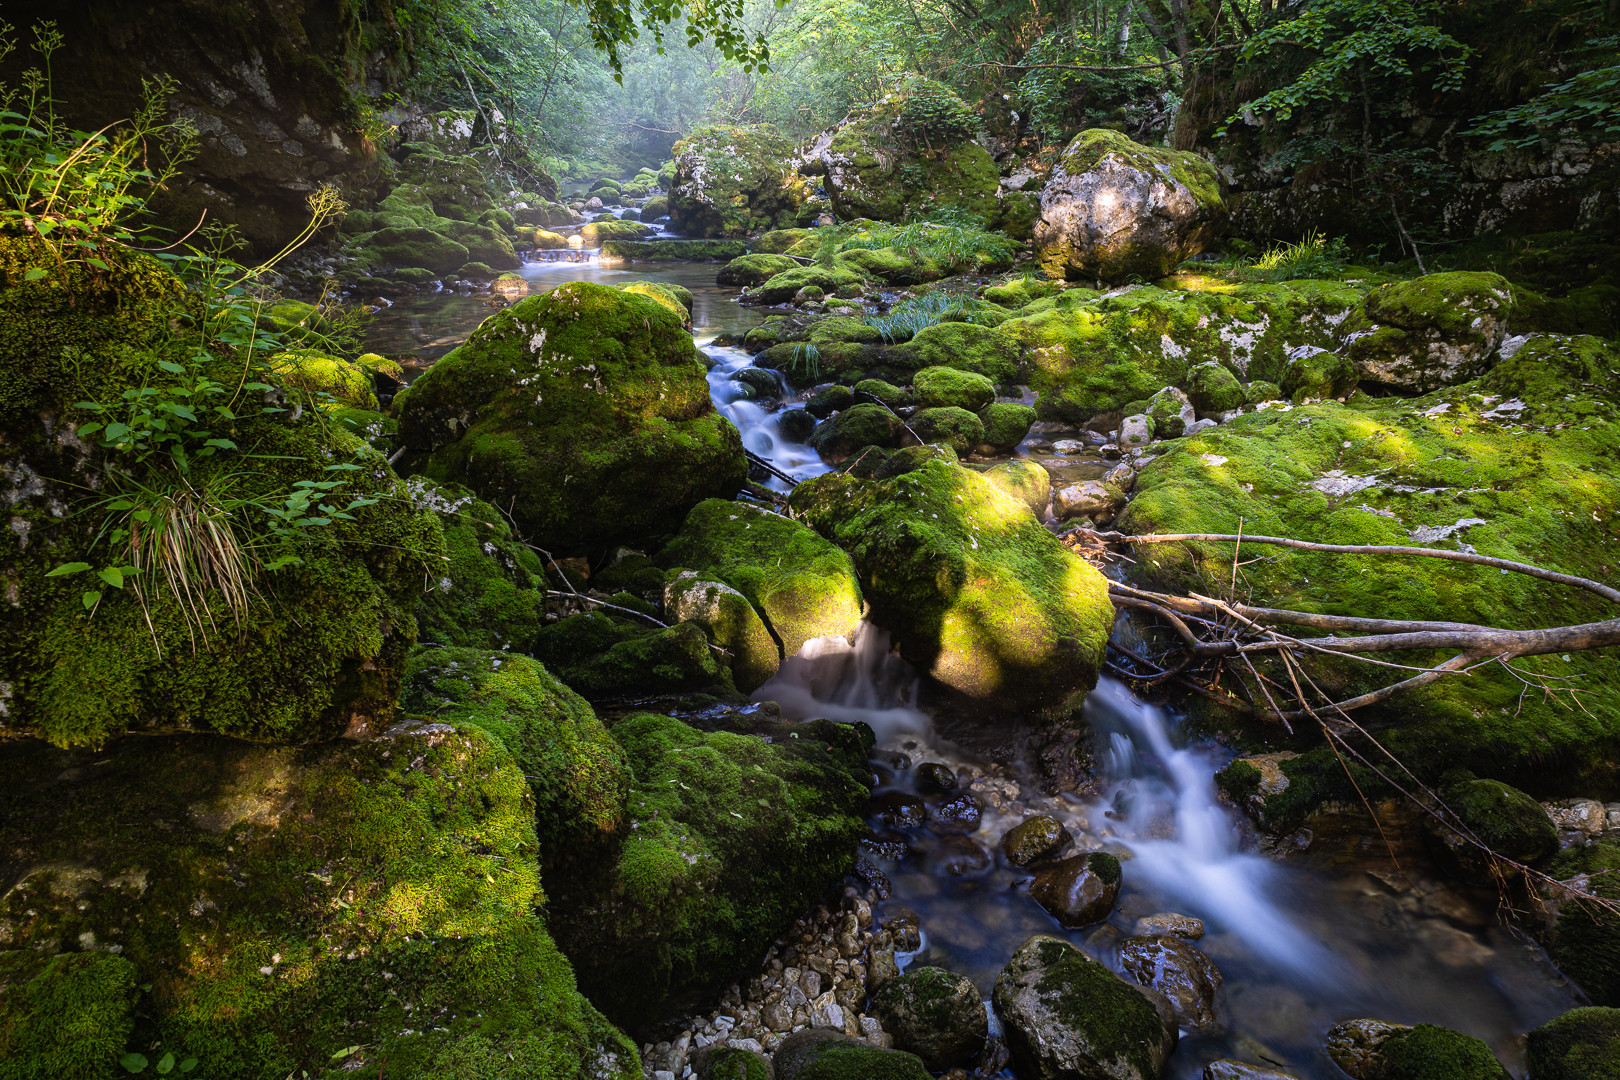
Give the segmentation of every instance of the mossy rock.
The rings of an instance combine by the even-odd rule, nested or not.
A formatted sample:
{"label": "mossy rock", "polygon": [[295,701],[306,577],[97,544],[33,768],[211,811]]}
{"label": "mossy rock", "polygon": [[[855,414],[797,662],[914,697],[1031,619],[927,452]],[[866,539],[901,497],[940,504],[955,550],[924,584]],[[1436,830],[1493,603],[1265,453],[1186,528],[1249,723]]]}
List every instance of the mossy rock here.
{"label": "mossy rock", "polygon": [[819,265],[797,266],[774,275],[749,293],[749,300],[769,304],[781,303],[792,299],[803,289],[809,287],[819,288],[828,293],[837,291],[841,286],[858,285],[870,280],[864,271],[848,263],[839,263],[829,267]]}
{"label": "mossy rock", "polygon": [[1480,374],[1492,363],[1505,336],[1513,307],[1513,292],[1506,279],[1494,273],[1454,272],[1429,275],[1408,281],[1385,285],[1368,296],[1361,308],[1345,325],[1347,355],[1359,378],[1411,392],[1429,392]]}
{"label": "mossy rock", "polygon": [[1344,397],[1354,391],[1358,380],[1355,365],[1345,355],[1305,345],[1294,351],[1287,367],[1282,373],[1279,389],[1284,397],[1300,404],[1310,401]]}
{"label": "mossy rock", "polygon": [[[130,590],[106,589],[93,614],[82,603],[86,577],[45,575],[67,562],[117,558],[97,538],[105,513],[74,513],[87,482],[110,464],[92,437],[64,442],[62,433],[98,418],[74,406],[82,400],[116,402],[135,389],[167,390],[181,379],[171,366],[193,364],[193,373],[229,388],[243,381],[243,363],[229,354],[199,360],[181,319],[198,316],[186,287],[152,260],[110,252],[108,271],[56,270],[34,283],[24,280],[31,265],[56,266],[28,243],[0,238],[0,407],[8,437],[0,453],[0,496],[8,505],[10,526],[0,538],[0,562],[7,566],[9,603],[0,608],[0,681],[9,687],[0,730],[69,745],[95,744],[125,732],[217,731],[255,740],[300,742],[377,729],[394,716],[400,667],[416,627],[409,611],[425,571],[443,555],[437,521],[413,509],[380,454],[308,407],[272,373],[254,370],[272,389],[243,393],[228,435],[253,458],[223,446],[190,459],[189,491],[228,491],[241,509],[214,508],[215,520],[257,544],[256,555],[266,566],[285,553],[302,561],[259,571],[238,627],[216,589],[203,590],[217,625],[200,629],[167,587],[147,589],[145,607]],[[295,484],[334,481],[334,500],[374,500],[323,526],[312,525],[305,545],[264,534],[262,504],[282,509]],[[176,478],[159,463],[119,463],[144,491],[176,494]],[[96,355],[96,365],[76,364],[80,349]]]}
{"label": "mossy rock", "polygon": [[412,466],[435,480],[463,483],[482,497],[509,507],[512,520],[537,546],[564,554],[605,548],[623,540],[641,543],[672,534],[690,507],[705,498],[730,495],[744,482],[746,463],[737,429],[713,409],[702,358],[676,314],[653,300],[597,284],[572,282],[544,295],[527,297],[486,320],[466,342],[433,365],[397,403],[402,441],[418,455]]}
{"label": "mossy rock", "polygon": [[437,645],[530,651],[546,620],[547,572],[537,553],[514,538],[509,525],[496,509],[456,485],[438,485],[424,477],[412,477],[405,485],[414,506],[438,515],[449,559],[422,588],[415,610],[421,641]]}
{"label": "mossy rock", "polygon": [[1510,1080],[1508,1072],[1499,1062],[1488,1045],[1479,1039],[1433,1024],[1420,1024],[1396,1032],[1383,1041],[1378,1052],[1383,1080]]}
{"label": "mossy rock", "polygon": [[327,413],[334,425],[355,435],[384,456],[391,455],[397,447],[398,422],[394,418],[373,410],[350,408],[333,408]]}
{"label": "mossy rock", "polygon": [[[61,993],[95,992],[63,1025],[84,1030],[86,1043],[52,1050],[95,1057],[85,1076],[108,1075],[121,1049],[197,1060],[197,1074],[234,1080],[277,1080],[307,1072],[313,1077],[401,1075],[576,1080],[603,1074],[624,1080],[640,1075],[637,1048],[603,1020],[575,988],[573,974],[544,925],[530,787],[508,749],[476,726],[440,722],[404,725],[374,740],[278,749],[215,736],[129,737],[92,752],[63,752],[33,741],[0,746],[9,783],[0,796],[0,841],[32,868],[0,904],[13,947],[35,955],[68,942],[118,947],[120,960],[93,953],[50,961],[57,974],[80,970]],[[120,1023],[108,1011],[124,993],[140,993],[137,1042],[100,1057]],[[76,1075],[48,1067],[16,1075]]]}
{"label": "mossy rock", "polygon": [[854,567],[846,553],[800,522],[746,503],[709,500],[693,508],[681,530],[656,559],[666,567],[683,567],[711,574],[741,592],[755,606],[778,643],[783,659],[795,655],[809,639],[828,636],[853,638],[861,620],[862,598]]}
{"label": "mossy rock", "polygon": [[688,570],[674,571],[664,591],[664,610],[673,620],[694,622],[702,626],[713,643],[726,651],[733,683],[741,693],[750,693],[776,675],[781,663],[781,648],[759,613],[747,597],[723,581]]}
{"label": "mossy rock", "polygon": [[682,320],[684,328],[690,329],[694,297],[689,289],[674,283],[641,281],[618,286],[623,291],[648,298],[666,308]]}
{"label": "mossy rock", "polygon": [[1035,462],[1021,460],[1008,462],[988,469],[982,474],[986,480],[1007,494],[1028,506],[1037,519],[1044,518],[1050,506],[1052,487],[1050,475],[1044,467]]}
{"label": "mossy rock", "polygon": [[867,447],[897,447],[906,425],[894,412],[881,404],[862,403],[851,405],[817,426],[808,442],[828,464],[839,465]]}
{"label": "mossy rock", "polygon": [[1037,415],[1034,408],[1020,403],[1004,402],[995,402],[978,411],[978,415],[984,427],[983,442],[998,451],[1009,450],[1020,444],[1026,437]]}
{"label": "mossy rock", "polygon": [[[1591,874],[1589,889],[1603,902],[1568,900],[1558,906],[1547,926],[1541,936],[1555,965],[1582,988],[1595,1006],[1620,1007],[1620,919],[1604,905],[1620,898],[1614,877],[1620,873],[1620,845],[1611,840],[1602,840],[1581,848],[1572,848],[1560,853],[1545,867],[1547,873],[1559,881]],[[1555,903],[1562,897],[1550,896]]]}
{"label": "mossy rock", "polygon": [[646,235],[648,229],[640,223],[608,218],[593,221],[581,227],[579,234],[586,247],[599,247],[607,241],[635,241]]}
{"label": "mossy rock", "polygon": [[457,270],[454,276],[473,282],[492,282],[500,273],[493,267],[485,263],[477,261],[470,261]]}
{"label": "mossy rock", "polygon": [[1061,293],[1065,287],[1064,283],[1048,279],[1023,276],[1001,285],[984,287],[979,294],[983,299],[1014,311],[1024,307],[1034,301]]}
{"label": "mossy rock", "polygon": [[567,617],[544,628],[535,636],[534,655],[581,695],[592,701],[615,701],[659,694],[709,693],[735,694],[729,671],[714,653],[705,628],[693,622],[663,628],[622,614],[593,611]]}
{"label": "mossy rock", "polygon": [[371,373],[356,363],[312,349],[294,349],[273,354],[269,359],[270,367],[287,386],[296,388],[310,395],[315,404],[327,408],[378,409],[378,402]]}
{"label": "mossy rock", "polygon": [[1227,215],[1216,168],[1194,153],[1141,145],[1120,132],[1099,128],[1080,132],[1064,151],[1041,195],[1041,216],[1033,231],[1042,268],[1049,277],[1124,282],[1132,279],[1152,281],[1171,273],[1180,263],[1203,250],[1225,226]]}
{"label": "mossy rock", "polygon": [[619,263],[681,261],[729,261],[747,253],[747,245],[741,241],[719,240],[654,240],[648,241],[608,240],[603,242],[599,259],[603,265],[615,265]]}
{"label": "mossy rock", "polygon": [[1215,416],[1241,407],[1245,400],[1245,389],[1233,373],[1218,361],[1207,361],[1194,367],[1188,372],[1185,388],[1188,397],[1200,417]]}
{"label": "mossy rock", "polygon": [[1020,381],[1019,347],[1015,339],[994,328],[955,321],[938,323],[920,330],[906,343],[890,350],[885,359],[900,369],[918,371],[939,366],[983,376],[994,385]]}
{"label": "mossy rock", "polygon": [[929,367],[915,372],[912,385],[918,404],[925,409],[951,407],[977,412],[995,400],[995,384],[984,375],[948,367]]}
{"label": "mossy rock", "polygon": [[383,261],[396,267],[418,267],[430,270],[437,274],[451,273],[469,261],[469,250],[466,246],[439,233],[423,227],[392,227],[379,230],[371,238],[369,245]]}
{"label": "mossy rock", "polygon": [[648,199],[641,208],[641,220],[645,222],[653,222],[669,216],[669,202],[667,196],[657,195]]}
{"label": "mossy rock", "polygon": [[496,739],[512,756],[533,793],[535,825],[542,865],[553,867],[598,854],[621,830],[626,818],[625,804],[632,778],[625,754],[586,702],[538,662],[524,655],[479,649],[418,647],[412,654],[404,677],[403,702],[407,711],[461,728],[472,724]]}
{"label": "mossy rock", "polygon": [[569,245],[568,238],[558,233],[550,231],[544,228],[536,228],[528,235],[528,240],[536,250],[555,250],[566,249]]}
{"label": "mossy rock", "polygon": [[513,215],[510,211],[503,208],[492,208],[482,213],[477,220],[477,224],[492,228],[509,235],[513,234],[516,229],[516,223]]}
{"label": "mossy rock", "polygon": [[971,980],[938,967],[921,965],[885,982],[874,996],[870,1008],[886,1032],[894,1036],[897,1048],[917,1054],[930,1070],[944,1070],[976,1061],[988,1037],[988,1016],[982,998]]}
{"label": "mossy rock", "polygon": [[1173,1013],[1162,997],[1150,998],[1139,988],[1127,983],[1068,941],[1040,934],[1023,943],[997,978],[992,996],[1016,1067],[1030,1076],[1105,1076],[1122,1080],[1156,1080],[1179,1039]]}
{"label": "mossy rock", "polygon": [[965,457],[975,447],[984,442],[985,434],[983,422],[974,413],[962,408],[952,406],[921,409],[909,419],[908,428],[926,443],[949,446],[959,457]]}
{"label": "mossy rock", "polygon": [[875,621],[894,632],[902,654],[953,689],[1006,709],[1057,703],[1093,685],[1114,614],[1101,575],[1070,553],[1034,519],[1027,506],[973,471],[933,460],[914,471],[885,480],[861,480],[846,474],[828,474],[800,484],[789,499],[795,515],[852,555]]}
{"label": "mossy rock", "polygon": [[[1499,855],[1519,863],[1535,864],[1558,851],[1558,831],[1545,809],[1531,796],[1499,781],[1474,779],[1451,784],[1441,789],[1441,802],[1458,817],[1469,834]],[[1494,882],[1490,859],[1461,834],[1431,818],[1423,822],[1438,862],[1451,872],[1475,884],[1488,885]]]}
{"label": "mossy rock", "polygon": [[1527,1034],[1530,1080],[1620,1080],[1620,1008],[1587,1007],[1570,1010]]}
{"label": "mossy rock", "polygon": [[784,229],[766,231],[753,245],[756,251],[771,254],[782,254],[799,242],[811,235],[811,230],[800,228]]}
{"label": "mossy rock", "polygon": [[772,1062],[777,1080],[925,1080],[932,1074],[917,1056],[903,1051],[886,1049],[849,1037],[842,1032],[826,1029],[808,1028],[794,1033],[783,1040]]}
{"label": "mossy rock", "polygon": [[802,264],[779,254],[756,253],[742,256],[723,266],[716,276],[717,284],[727,286],[760,286],[777,274],[792,270]]}
{"label": "mossy rock", "polygon": [[50,955],[30,950],[0,950],[0,1079],[17,1080],[51,1077],[66,1080],[110,1080],[122,1072],[117,1063],[130,1039],[140,992],[137,988],[137,969],[129,961],[108,952],[84,952]]}
{"label": "mossy rock", "polygon": [[865,769],[871,734],[832,724],[767,725],[769,738],[723,730],[704,732],[670,717],[640,713],[613,724],[612,735],[630,757],[635,782],[625,804],[631,819],[615,859],[583,863],[547,878],[554,931],[579,973],[581,988],[608,1016],[629,1025],[663,1017],[703,993],[722,988],[757,962],[772,940],[853,866],[870,782]]}
{"label": "mossy rock", "polygon": [[440,230],[452,240],[468,250],[468,261],[482,264],[491,270],[485,277],[493,278],[499,271],[514,270],[521,265],[510,238],[504,230],[484,225],[451,221]]}
{"label": "mossy rock", "polygon": [[668,196],[672,232],[697,237],[743,237],[752,233],[791,225],[810,191],[807,182],[787,166],[795,156],[795,146],[769,124],[752,127],[717,125],[695,129],[673,147],[676,172]]}
{"label": "mossy rock", "polygon": [[[1620,455],[1620,353],[1597,339],[1538,337],[1483,379],[1415,399],[1382,398],[1251,412],[1174,444],[1138,471],[1132,500],[1115,527],[1131,532],[1222,532],[1291,536],[1338,544],[1468,544],[1479,552],[1598,580],[1612,576],[1620,491],[1611,463]],[[1541,776],[1610,775],[1620,736],[1620,670],[1592,652],[1524,659],[1523,672],[1578,680],[1585,709],[1567,709],[1547,695],[1524,695],[1520,679],[1490,667],[1414,690],[1359,713],[1360,720],[1414,772],[1433,781],[1453,766],[1526,787]],[[1523,628],[1581,624],[1609,617],[1609,610],[1591,594],[1491,568],[1425,559],[1282,552],[1247,571],[1257,605],[1334,614]],[[1135,580],[1170,589],[1192,588],[1232,560],[1230,544],[1158,545],[1132,572]],[[1385,683],[1365,665],[1314,664],[1315,677],[1342,699]],[[1404,662],[1429,664],[1445,658],[1422,652]]]}
{"label": "mossy rock", "polygon": [[881,332],[858,318],[836,315],[815,321],[808,327],[807,340],[819,347],[840,343],[877,344],[883,340]]}
{"label": "mossy rock", "polygon": [[855,404],[854,392],[851,387],[840,384],[832,384],[817,391],[806,404],[805,412],[820,419],[826,419],[834,413],[847,409]]}
{"label": "mossy rock", "polygon": [[878,379],[865,379],[856,383],[851,389],[854,394],[864,394],[891,409],[897,409],[913,403],[908,391],[891,383]]}

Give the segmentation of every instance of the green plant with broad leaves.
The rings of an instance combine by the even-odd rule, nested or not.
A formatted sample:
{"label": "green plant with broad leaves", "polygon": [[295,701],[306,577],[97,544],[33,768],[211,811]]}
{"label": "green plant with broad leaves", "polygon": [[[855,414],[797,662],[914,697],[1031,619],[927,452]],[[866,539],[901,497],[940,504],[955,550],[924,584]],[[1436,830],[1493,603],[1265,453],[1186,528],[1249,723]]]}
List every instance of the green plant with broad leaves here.
{"label": "green plant with broad leaves", "polygon": [[198,1059],[194,1057],[179,1058],[171,1051],[166,1051],[154,1061],[143,1054],[136,1052],[126,1053],[119,1058],[119,1063],[126,1072],[132,1074],[144,1074],[150,1069],[151,1073],[162,1076],[190,1074],[198,1065]]}

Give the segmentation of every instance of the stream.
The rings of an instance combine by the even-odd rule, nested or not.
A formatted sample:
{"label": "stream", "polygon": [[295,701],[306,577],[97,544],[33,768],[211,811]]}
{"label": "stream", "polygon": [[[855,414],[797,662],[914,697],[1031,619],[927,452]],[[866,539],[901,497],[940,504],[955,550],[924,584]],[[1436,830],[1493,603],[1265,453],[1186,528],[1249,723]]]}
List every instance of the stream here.
{"label": "stream", "polygon": [[[888,648],[886,632],[866,624],[853,644],[836,637],[811,641],[754,698],[779,702],[786,718],[868,722],[878,735],[876,796],[917,794],[917,766],[933,761],[950,767],[985,803],[981,828],[971,839],[872,824],[881,842],[869,848],[893,886],[878,915],[910,911],[919,917],[925,944],[910,963],[939,965],[972,978],[988,1001],[997,972],[1032,933],[1062,935],[1118,971],[1117,946],[1143,916],[1170,912],[1202,919],[1207,933],[1196,944],[1224,975],[1213,1030],[1185,1031],[1165,1076],[1189,1080],[1218,1057],[1281,1065],[1308,1080],[1343,1080],[1320,1046],[1329,1026],[1353,1017],[1440,1024],[1482,1038],[1518,1076],[1525,1069],[1522,1033],[1584,1002],[1532,940],[1497,919],[1494,894],[1454,887],[1429,866],[1419,844],[1387,850],[1362,815],[1346,815],[1289,847],[1288,857],[1260,855],[1258,839],[1238,812],[1217,800],[1211,776],[1232,757],[1219,744],[1187,738],[1175,709],[1142,701],[1107,676],[1085,702],[1101,780],[1091,797],[1042,795],[1037,766],[1022,755],[1020,734],[1000,721],[924,711],[922,679]],[[692,291],[694,336],[711,358],[710,382],[716,407],[737,424],[747,448],[799,479],[828,471],[814,451],[782,438],[771,411],[745,398],[729,375],[752,362],[746,351],[711,345],[719,333],[740,336],[765,314],[735,303],[735,290],[714,285],[715,263],[659,263],[607,268],[589,261],[530,261],[520,271],[535,294],[578,279],[613,285],[641,279],[681,284]],[[1003,832],[1036,813],[1063,821],[1080,850],[1105,849],[1122,858],[1125,880],[1117,907],[1105,924],[1066,931],[1022,890],[1031,875],[1006,863],[995,850]],[[488,296],[445,292],[397,302],[373,316],[366,348],[405,359],[409,378],[455,347],[492,311]],[[1051,432],[1020,446],[1017,455],[1038,457]]]}

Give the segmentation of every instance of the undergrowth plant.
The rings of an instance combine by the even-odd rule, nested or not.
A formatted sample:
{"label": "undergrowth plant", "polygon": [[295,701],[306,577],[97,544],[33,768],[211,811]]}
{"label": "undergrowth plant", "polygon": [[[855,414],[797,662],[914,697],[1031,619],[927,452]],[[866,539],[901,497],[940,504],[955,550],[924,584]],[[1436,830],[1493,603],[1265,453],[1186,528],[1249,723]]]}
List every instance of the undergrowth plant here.
{"label": "undergrowth plant", "polygon": [[1259,283],[1272,283],[1293,280],[1331,277],[1341,273],[1350,262],[1351,253],[1343,238],[1329,238],[1315,231],[1296,242],[1273,246],[1252,260],[1231,260],[1218,265],[1225,276],[1234,280]]}
{"label": "undergrowth plant", "polygon": [[909,296],[896,303],[883,315],[868,315],[863,321],[881,333],[886,343],[896,344],[908,341],[923,329],[947,321],[990,324],[989,316],[998,310],[994,306],[970,296],[948,293],[936,290],[916,296]]}
{"label": "undergrowth plant", "polygon": [[839,252],[864,249],[871,250],[890,248],[914,258],[937,263],[943,275],[976,271],[984,265],[1009,262],[1020,249],[1018,243],[1001,234],[987,232],[973,225],[947,219],[917,221],[901,225],[883,222],[864,222],[820,227],[812,232],[818,244],[817,259],[830,261]]}

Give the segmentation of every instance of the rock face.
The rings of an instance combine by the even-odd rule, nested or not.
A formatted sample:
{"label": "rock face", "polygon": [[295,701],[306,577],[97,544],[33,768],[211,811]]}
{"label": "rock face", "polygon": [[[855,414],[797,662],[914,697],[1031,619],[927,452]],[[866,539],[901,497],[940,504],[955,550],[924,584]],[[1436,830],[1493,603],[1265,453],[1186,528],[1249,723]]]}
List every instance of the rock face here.
{"label": "rock face", "polygon": [[1173,1013],[1164,999],[1126,983],[1075,946],[1055,937],[1035,936],[1021,946],[997,978],[992,999],[1005,1028],[1007,1043],[1020,1074],[1042,1080],[1156,1080],[1176,1045],[1178,1034]]}
{"label": "rock face", "polygon": [[935,81],[913,80],[867,111],[821,136],[812,147],[802,171],[824,176],[835,215],[844,220],[861,218],[899,223],[947,207],[988,226],[1000,217],[998,170],[989,153],[973,139],[978,129],[975,115],[950,89]]}
{"label": "rock face", "polygon": [[902,654],[954,689],[1006,709],[1058,701],[1092,686],[1113,615],[1102,576],[1070,553],[1034,519],[1026,506],[976,473],[944,460],[930,459],[914,470],[880,480],[861,480],[846,474],[828,474],[797,485],[789,503],[795,515],[850,553],[863,582],[874,621],[895,633]]}
{"label": "rock face", "polygon": [[1527,1039],[1530,1074],[1540,1080],[1620,1080],[1620,1009],[1588,1007],[1571,1010],[1530,1032]]}
{"label": "rock face", "polygon": [[973,1064],[988,1038],[988,1018],[983,1000],[971,980],[936,967],[919,967],[886,982],[874,998],[870,1011],[881,1021],[884,1031],[893,1036],[896,1048],[916,1054],[930,1070],[939,1071]]}
{"label": "rock face", "polygon": [[809,639],[826,636],[854,637],[861,618],[862,598],[853,563],[846,553],[801,523],[749,504],[711,500],[695,506],[678,534],[657,557],[661,566],[689,568],[711,574],[740,591],[755,607],[779,646],[781,659],[794,656]]}
{"label": "rock face", "polygon": [[1346,324],[1349,357],[1359,378],[1407,391],[1428,392],[1480,373],[1494,360],[1507,332],[1507,321],[1513,309],[1513,293],[1504,277],[1490,273],[1457,272],[1432,275],[1390,285],[1368,296],[1358,315]]}
{"label": "rock face", "polygon": [[1215,998],[1222,982],[1221,973],[1201,951],[1176,937],[1162,936],[1131,937],[1120,943],[1120,962],[1125,974],[1138,983],[1156,990],[1169,1000],[1181,1022],[1193,1028],[1209,1028],[1215,1024]]}
{"label": "rock face", "polygon": [[1127,281],[1131,277],[1153,280],[1169,274],[1184,260],[1201,251],[1224,228],[1226,217],[1218,173],[1207,162],[1192,153],[1145,147],[1110,129],[1082,131],[1069,145],[1041,194],[1041,217],[1035,227],[1035,240],[1042,266],[1050,276],[1081,280]]}
{"label": "rock face", "polygon": [[688,510],[705,498],[731,495],[743,482],[747,465],[738,432],[712,407],[702,361],[677,315],[651,299],[591,283],[572,283],[543,296],[528,297],[486,320],[467,342],[443,358],[396,400],[403,442],[413,453],[412,468],[436,480],[461,482],[484,498],[509,506],[513,520],[535,544],[560,554],[598,550],[621,540],[637,543],[673,533]]}
{"label": "rock face", "polygon": [[[7,783],[0,793],[0,844],[22,856],[23,877],[0,904],[8,952],[0,952],[0,981],[26,980],[23,998],[0,993],[0,1031],[8,1032],[8,1065],[24,1076],[99,1076],[125,1049],[149,1050],[154,1037],[178,1058],[195,1057],[211,1076],[261,1076],[333,1069],[333,1048],[354,1047],[344,1058],[354,1068],[383,1059],[406,1075],[508,1075],[528,1078],[639,1077],[637,1050],[585,1001],[539,914],[542,897],[529,783],[501,739],[460,721],[401,725],[373,741],[280,749],[212,736],[131,737],[85,755],[20,740],[0,746]],[[72,993],[73,1038],[46,1042],[61,1015],[10,1012],[63,999]],[[485,1028],[424,1027],[418,1016],[483,1013]],[[136,1014],[152,1035],[127,1048],[122,1040]]]}
{"label": "rock face", "polygon": [[1030,885],[1030,895],[1065,927],[1078,927],[1100,922],[1112,911],[1120,890],[1121,868],[1117,857],[1101,852],[1093,852],[1070,857],[1041,870]]}
{"label": "rock face", "polygon": [[795,147],[771,126],[741,127],[718,125],[695,130],[673,146],[676,174],[670,190],[668,206],[671,232],[694,237],[745,237],[753,232],[792,227],[809,192],[807,184],[790,170]]}
{"label": "rock face", "polygon": [[[236,386],[244,369],[232,356],[198,361],[179,319],[195,314],[187,287],[154,262],[134,255],[111,255],[107,272],[56,271],[55,261],[24,240],[0,238],[0,496],[9,525],[0,534],[0,670],[0,732],[41,737],[63,745],[92,744],[128,731],[215,731],[254,740],[297,742],[379,730],[393,718],[401,666],[416,627],[410,613],[424,574],[443,552],[438,521],[414,507],[381,455],[307,406],[296,391],[279,387],[243,394],[231,433],[238,444],[266,457],[247,468],[238,454],[193,457],[188,492],[229,483],[232,498],[282,507],[295,483],[342,479],[334,497],[376,500],[319,529],[320,542],[299,546],[263,533],[264,511],[253,505],[234,513],[206,502],[189,504],[240,540],[255,540],[266,564],[285,552],[303,561],[257,574],[255,586],[265,601],[247,604],[238,628],[212,591],[216,627],[199,627],[179,598],[159,581],[144,590],[146,611],[130,588],[101,588],[94,572],[47,577],[65,563],[127,563],[129,551],[95,539],[99,527],[115,527],[105,511],[76,512],[90,483],[107,490],[106,468],[115,467],[143,487],[136,508],[155,493],[181,495],[164,453],[149,461],[74,430],[100,417],[75,407],[81,401],[116,403],[142,385],[171,402],[183,377],[159,365],[178,365],[223,386]],[[165,499],[149,504],[149,512],[185,514],[182,504]],[[104,594],[92,615],[80,599],[92,584]],[[103,358],[91,367],[73,362],[80,349]],[[41,281],[24,280],[35,265],[53,268]]]}

